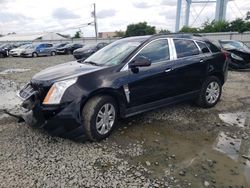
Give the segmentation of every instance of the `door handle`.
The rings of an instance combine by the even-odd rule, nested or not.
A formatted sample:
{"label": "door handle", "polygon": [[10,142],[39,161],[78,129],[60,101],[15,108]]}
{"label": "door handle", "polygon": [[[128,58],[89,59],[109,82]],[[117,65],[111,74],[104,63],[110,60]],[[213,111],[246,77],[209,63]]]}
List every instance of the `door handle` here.
{"label": "door handle", "polygon": [[199,62],[201,63],[204,62],[203,58],[202,60],[201,58]]}
{"label": "door handle", "polygon": [[165,73],[169,72],[173,70],[172,68],[169,68],[165,70]]}

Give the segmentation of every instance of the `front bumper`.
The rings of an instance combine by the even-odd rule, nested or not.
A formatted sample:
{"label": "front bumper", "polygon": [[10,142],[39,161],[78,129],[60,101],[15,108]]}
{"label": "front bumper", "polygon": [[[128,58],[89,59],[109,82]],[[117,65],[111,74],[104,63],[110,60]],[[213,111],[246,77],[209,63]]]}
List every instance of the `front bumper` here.
{"label": "front bumper", "polygon": [[52,105],[48,106],[40,105],[39,102],[25,101],[24,100],[23,106],[27,106],[27,102],[29,107],[31,107],[28,112],[24,113],[22,116],[26,123],[31,126],[35,127],[44,128],[50,135],[55,136],[70,137],[68,136],[72,131],[79,130],[73,135],[83,135],[84,132],[82,124],[81,111],[81,106],[80,102],[74,101],[73,102],[62,105]]}
{"label": "front bumper", "polygon": [[32,53],[21,53],[20,56],[23,57],[32,57]]}

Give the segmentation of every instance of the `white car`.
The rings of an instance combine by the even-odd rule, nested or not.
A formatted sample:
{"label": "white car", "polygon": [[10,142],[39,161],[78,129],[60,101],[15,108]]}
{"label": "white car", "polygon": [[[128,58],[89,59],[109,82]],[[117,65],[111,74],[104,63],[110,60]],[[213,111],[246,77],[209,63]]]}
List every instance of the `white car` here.
{"label": "white car", "polygon": [[17,48],[15,48],[9,51],[9,55],[15,57],[19,57],[23,51],[31,45],[32,44],[26,44],[24,45],[23,45]]}

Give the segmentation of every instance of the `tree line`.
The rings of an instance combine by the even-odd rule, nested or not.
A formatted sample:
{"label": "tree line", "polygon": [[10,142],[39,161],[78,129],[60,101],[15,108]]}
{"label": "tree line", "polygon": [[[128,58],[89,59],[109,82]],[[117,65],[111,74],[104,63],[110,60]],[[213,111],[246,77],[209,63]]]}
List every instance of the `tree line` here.
{"label": "tree line", "polygon": [[[187,27],[183,26],[180,32],[187,33],[203,33],[224,32],[237,32],[242,33],[248,31],[250,31],[250,11],[248,11],[245,18],[244,19],[240,18],[236,18],[235,20],[229,21],[214,21],[216,20],[210,21],[208,20],[202,24],[202,26],[198,28],[196,27]],[[126,30],[125,32],[121,31],[116,31],[116,36],[119,37],[128,37],[132,36],[151,35],[156,33],[156,31],[155,26],[151,26],[146,23],[148,22],[140,22],[140,23],[128,25]],[[160,33],[172,33],[168,30],[163,30],[163,29],[158,32]]]}

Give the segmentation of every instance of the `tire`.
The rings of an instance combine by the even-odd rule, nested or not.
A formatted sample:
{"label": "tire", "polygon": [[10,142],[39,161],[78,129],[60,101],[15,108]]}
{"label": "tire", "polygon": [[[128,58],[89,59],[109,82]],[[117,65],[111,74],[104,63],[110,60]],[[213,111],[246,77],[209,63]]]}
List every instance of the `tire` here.
{"label": "tire", "polygon": [[51,56],[55,56],[56,54],[55,50],[54,52],[53,50],[51,53]]}
{"label": "tire", "polygon": [[[108,96],[96,96],[92,98],[85,104],[85,105],[82,110],[82,116],[84,129],[87,136],[90,141],[98,141],[102,140],[106,138],[110,135],[114,128],[117,122],[118,116],[117,109],[117,105],[115,101],[112,97]],[[111,112],[110,113],[109,117],[105,116],[105,112]],[[106,121],[106,124],[101,122]],[[106,111],[106,106],[108,110],[109,111]],[[100,124],[99,128],[98,124]]]}
{"label": "tire", "polygon": [[[197,105],[204,108],[210,108],[216,105],[220,99],[222,91],[222,85],[221,81],[218,77],[214,76],[211,76],[207,78],[203,84],[197,99],[196,102]],[[217,87],[217,91],[216,89]]]}
{"label": "tire", "polygon": [[67,50],[66,53],[68,55],[72,54],[70,50]]}
{"label": "tire", "polygon": [[4,54],[0,53],[0,58],[4,58]]}
{"label": "tire", "polygon": [[35,52],[33,52],[32,55],[32,57],[38,57],[38,54]]}

